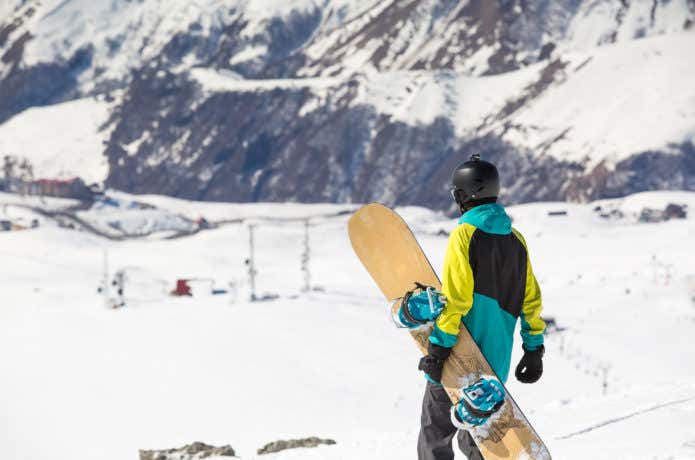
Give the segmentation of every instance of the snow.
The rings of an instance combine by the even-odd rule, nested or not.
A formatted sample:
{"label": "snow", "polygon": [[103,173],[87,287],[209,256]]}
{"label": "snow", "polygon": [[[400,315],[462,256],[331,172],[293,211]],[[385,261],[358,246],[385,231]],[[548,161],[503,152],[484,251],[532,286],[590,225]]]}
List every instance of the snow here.
{"label": "snow", "polygon": [[[378,3],[373,0],[293,0],[289,1],[257,0],[151,0],[134,2],[127,0],[100,1],[82,0],[48,0],[27,5],[21,0],[3,1],[0,7],[0,17],[20,16],[31,6],[35,13],[25,21],[26,29],[33,36],[24,49],[23,62],[25,66],[49,62],[66,62],[79,50],[93,49],[88,70],[80,75],[80,88],[84,93],[96,89],[95,81],[126,81],[131,70],[158,56],[174,35],[195,29],[203,36],[213,36],[226,26],[240,20],[245,23],[241,36],[242,45],[231,62],[236,63],[253,58],[254,54],[264,49],[252,39],[267,33],[267,26],[273,18],[288,18],[295,14],[313,14],[317,9],[322,18],[324,28],[334,28],[362,14]],[[194,66],[200,58],[190,53],[181,59],[185,65]],[[24,33],[23,28],[14,34]],[[0,72],[6,70],[0,64]]]}
{"label": "snow", "polygon": [[[627,42],[634,39],[649,36],[665,35],[682,31],[686,20],[693,17],[693,13],[688,4],[688,0],[673,0],[666,2],[655,2],[644,0],[630,2],[625,4],[608,0],[593,0],[580,3],[578,10],[558,44],[562,51],[586,49],[601,44],[611,43],[613,35],[618,42]],[[618,19],[620,10],[624,10],[621,21]]]}
{"label": "snow", "polygon": [[[247,38],[264,31],[264,24],[274,17],[282,17],[297,12],[310,11],[316,7],[313,0],[297,0],[280,2],[256,0],[203,0],[192,2],[185,0],[151,0],[139,2],[120,0],[98,2],[87,0],[48,0],[36,6],[36,14],[28,21],[28,28],[34,38],[25,45],[24,63],[28,66],[43,62],[65,62],[79,50],[93,46],[93,54],[89,70],[80,75],[81,90],[89,91],[94,89],[95,79],[106,81],[110,79],[119,81],[127,78],[130,70],[159,55],[170,40],[178,33],[186,31],[195,24],[203,35],[211,35],[217,30],[242,17],[247,22],[244,33]],[[194,55],[188,55],[183,60],[192,64],[198,61]],[[249,50],[239,50],[248,56]]]}
{"label": "snow", "polygon": [[695,61],[689,58],[695,39],[695,33],[689,32],[655,37],[568,54],[561,58],[567,62],[565,70],[549,88],[538,97],[525,103],[521,109],[507,116],[499,115],[506,104],[522,96],[528,87],[538,80],[547,63],[539,63],[520,70],[495,76],[473,77],[450,71],[414,71],[368,72],[358,77],[359,92],[352,105],[372,104],[379,113],[410,125],[429,125],[442,116],[453,122],[457,135],[464,137],[494,131],[511,143],[529,149],[534,155],[550,155],[562,160],[580,162],[592,167],[604,160],[609,166],[633,154],[649,150],[668,150],[669,145],[695,139],[695,87],[691,84],[695,69]]}
{"label": "snow", "polygon": [[[88,43],[90,39],[101,45],[112,35],[115,39],[119,32],[131,35],[139,33],[129,27],[129,23],[136,20],[140,15],[145,21],[154,19],[147,14],[142,4],[123,1],[110,2],[66,1],[53,0],[42,5],[38,12],[35,29],[37,38],[28,44],[26,62],[30,64],[38,62],[53,62],[57,56],[68,57]],[[121,67],[132,50],[125,49],[111,57],[115,59],[110,68]],[[97,46],[96,49],[106,50],[107,46]],[[124,40],[125,43],[135,40]]]}
{"label": "snow", "polygon": [[112,207],[106,206],[102,207],[96,206],[88,210],[76,213],[78,217],[92,225],[105,234],[117,237],[124,235],[129,236],[148,236],[166,231],[166,236],[180,232],[194,232],[197,227],[195,223],[177,214],[173,214],[164,210],[154,209],[145,209]]}
{"label": "snow", "polygon": [[325,89],[335,85],[338,80],[331,78],[272,79],[262,79],[258,80],[246,79],[236,73],[229,71],[217,70],[206,68],[195,68],[190,71],[192,76],[207,92],[234,92],[271,91],[277,89],[300,89],[304,88]]}
{"label": "snow", "polygon": [[48,221],[39,214],[28,208],[9,204],[3,204],[0,209],[0,220],[9,221],[11,222],[13,226],[22,228],[23,229],[31,228],[33,222],[37,222],[41,225],[53,225],[53,222]]}
{"label": "snow", "polygon": [[62,198],[47,197],[29,196],[31,195],[24,196],[10,193],[0,192],[0,204],[3,205],[23,207],[38,207],[44,209],[44,210],[55,211],[63,210],[79,204],[78,200]]}
{"label": "snow", "polygon": [[[679,143],[695,139],[695,87],[692,83],[695,72],[695,61],[690,58],[695,41],[695,33],[690,32],[637,40],[622,44],[596,48],[588,53],[576,53],[565,57],[568,62],[563,81],[552,86],[537,99],[526,105],[511,117],[512,125],[518,125],[503,137],[518,145],[526,146],[538,155],[545,153],[564,160],[583,162],[587,159],[592,166],[604,160],[611,164],[639,152],[650,150],[667,150],[669,143]],[[553,144],[552,140],[564,132],[564,137]],[[541,147],[549,143],[547,150]]]}
{"label": "snow", "polygon": [[315,0],[284,0],[280,2],[273,0],[248,0],[244,2],[245,14],[250,18],[274,16],[286,17],[290,15],[294,12],[301,12],[310,11],[317,8]]}
{"label": "snow", "polygon": [[631,155],[649,150],[669,151],[669,145],[695,140],[695,88],[692,84],[692,77],[695,73],[695,61],[689,58],[695,42],[695,33],[688,32],[643,39],[617,45],[599,47],[587,52],[575,52],[561,57],[568,64],[554,83],[538,97],[525,103],[521,109],[508,116],[499,115],[506,104],[522,96],[528,86],[536,82],[547,63],[539,63],[517,71],[494,76],[473,77],[450,71],[427,72],[423,71],[372,72],[359,76],[359,92],[352,105],[372,104],[378,112],[409,125],[429,125],[439,117],[451,119],[458,136],[467,136],[495,132],[511,143],[527,149],[535,155],[550,155],[559,159],[581,163],[590,168],[603,161],[610,166]]}
{"label": "snow", "polygon": [[485,123],[486,118],[502,109],[507,101],[522,92],[523,88],[534,82],[541,67],[537,65],[515,72],[486,77],[473,77],[454,72],[444,71],[433,72],[413,71],[387,72],[368,74],[360,93],[354,104],[371,104],[381,113],[391,116],[393,121],[401,121],[409,125],[431,124],[439,117],[451,118],[458,136],[474,134],[479,127]]}
{"label": "snow", "polygon": [[275,203],[262,203],[197,202],[159,195],[133,195],[113,190],[108,190],[107,195],[123,201],[134,200],[154,206],[160,209],[178,213],[194,220],[203,217],[212,221],[247,220],[303,220],[309,218],[348,213],[356,209],[357,205],[318,203],[314,204],[294,203],[290,206],[279,205]]}
{"label": "snow", "polygon": [[[180,0],[165,0],[93,2],[86,0],[49,0],[33,6],[37,12],[28,21],[28,29],[34,38],[27,43],[24,59],[26,66],[42,62],[66,61],[77,51],[94,45],[94,53],[90,69],[80,80],[84,90],[94,89],[92,78],[98,68],[101,72],[98,78],[120,80],[127,77],[129,70],[158,55],[175,34],[189,30],[194,24],[202,35],[208,35],[241,18],[247,23],[242,34],[243,39],[265,33],[265,28],[272,18],[287,18],[296,13],[310,14],[316,11],[321,15],[321,25],[309,42],[308,54],[317,60],[328,50],[360,31],[370,21],[391,4],[372,0],[295,0],[282,2],[270,0],[202,0],[195,2]],[[581,4],[567,30],[556,31],[551,27],[549,41],[554,41],[562,52],[584,49],[616,40],[623,42],[641,37],[674,33],[682,30],[686,19],[693,17],[686,0],[654,3],[646,1],[632,2],[626,6],[606,0],[597,0]],[[437,10],[435,1],[419,3],[419,16],[400,26],[410,32],[407,40],[401,39],[391,51],[402,56],[387,56],[385,62],[394,63],[393,70],[405,68],[420,57],[425,56],[448,37],[447,25],[462,6],[454,9],[445,21],[432,21],[432,13]],[[341,67],[349,73],[363,70],[378,41],[365,46],[343,52]],[[255,58],[265,47],[251,41],[239,49],[231,62],[236,63]],[[492,48],[484,47],[476,58],[466,64],[474,75],[484,69]],[[6,17],[19,3],[14,1],[3,4]],[[192,66],[199,60],[190,53],[182,60]]]}
{"label": "snow", "polygon": [[349,79],[358,83],[358,96],[351,101],[352,106],[367,105],[374,106],[377,112],[388,116],[394,121],[399,121],[411,125],[425,125],[433,123],[437,117],[445,117],[453,120],[458,135],[471,134],[484,123],[487,117],[502,109],[512,94],[516,95],[536,80],[542,64],[515,72],[489,77],[473,77],[449,71],[408,71],[372,72],[344,77],[320,77],[289,79],[245,79],[234,72],[203,68],[193,68],[190,75],[209,93],[220,92],[250,92],[261,91],[310,89],[314,97],[308,100],[300,114],[307,113],[323,104],[327,91],[340,87]]}
{"label": "snow", "polygon": [[[86,233],[46,226],[27,231],[0,233],[0,274],[4,281],[0,298],[0,457],[8,460],[52,458],[77,460],[134,458],[140,448],[169,448],[197,440],[233,446],[242,458],[256,458],[255,450],[272,440],[313,435],[335,439],[338,445],[276,453],[270,459],[401,459],[414,457],[424,379],[416,370],[418,354],[407,333],[392,326],[385,302],[352,252],[347,237],[345,207],[332,205],[194,203],[164,197],[119,195],[119,200],[151,203],[183,215],[199,211],[220,217],[241,216],[255,218],[257,291],[279,294],[277,301],[249,303],[245,260],[248,256],[248,226],[231,224],[176,240],[108,241]],[[690,345],[695,319],[695,308],[686,284],[695,274],[693,217],[654,224],[599,219],[592,204],[536,203],[509,208],[515,224],[525,235],[544,295],[545,313],[566,330],[548,335],[544,377],[534,386],[510,380],[507,386],[557,459],[681,459],[694,457],[692,421],[695,411],[695,353]],[[436,268],[441,268],[447,238],[430,232],[439,226],[450,230],[456,222],[428,209],[409,207],[398,210],[412,226]],[[96,290],[102,276],[103,250],[107,248],[110,272],[126,267],[128,307],[120,310],[106,309]],[[695,192],[653,192],[611,201],[627,215],[641,206],[662,207],[674,201],[695,210]],[[218,287],[234,282],[238,295],[197,295],[191,298],[166,297],[177,278],[213,279]],[[301,293],[302,223],[260,219],[264,217],[313,217],[310,229],[312,285],[324,290]],[[547,216],[548,211],[567,210],[567,216]],[[609,385],[603,395],[603,368]],[[513,363],[521,357],[517,341]],[[3,193],[0,204],[14,199]]]}
{"label": "snow", "polygon": [[319,4],[325,9],[322,20],[324,29],[329,31],[354,20],[361,16],[366,16],[373,14],[373,10],[383,3],[378,0],[324,0]]}
{"label": "snow", "polygon": [[110,133],[103,126],[108,119],[110,104],[90,97],[45,107],[27,109],[0,125],[0,151],[4,155],[9,155],[28,160],[33,166],[34,178],[70,178],[80,175],[87,183],[102,182],[108,174],[108,160],[104,154],[103,142],[107,140]]}
{"label": "snow", "polygon": [[670,144],[695,140],[695,86],[692,82],[695,71],[695,60],[689,58],[695,43],[695,33],[688,32],[650,38],[568,54],[561,58],[568,63],[563,74],[540,96],[525,103],[521,109],[508,116],[499,115],[505,104],[522,96],[528,86],[536,82],[547,63],[541,63],[516,71],[495,76],[473,77],[453,72],[392,72],[372,73],[365,76],[354,104],[371,104],[381,113],[410,125],[431,124],[437,117],[445,117],[453,122],[457,135],[465,136],[495,132],[511,143],[528,149],[535,155],[550,155],[562,160],[573,161],[592,167],[603,161],[609,166],[634,154],[649,150],[667,150]]}
{"label": "snow", "polygon": [[[334,46],[342,42],[345,36],[350,36],[369,24],[372,19],[380,14],[389,6],[388,2],[369,0],[360,0],[356,2],[341,0],[334,2],[327,0],[325,6],[334,5],[335,9],[330,9],[327,15],[328,21],[323,24],[325,28],[318,31],[305,49],[308,56],[314,59],[319,59]],[[339,67],[354,70],[363,70],[362,65],[370,54],[365,45],[351,51],[346,57],[348,62],[341,63]],[[329,68],[322,74],[327,75],[333,74]],[[343,16],[343,19],[336,22],[336,17]],[[303,69],[303,73],[309,73],[307,69]],[[350,9],[357,14],[352,15]],[[337,10],[338,14],[334,14]]]}
{"label": "snow", "polygon": [[227,63],[231,66],[248,61],[261,57],[268,52],[267,46],[257,46],[255,47],[249,47],[238,53],[233,56]]}
{"label": "snow", "polygon": [[676,191],[666,192],[661,192],[654,191],[650,192],[644,192],[630,195],[622,198],[595,201],[595,205],[611,209],[619,209],[625,214],[635,219],[643,208],[662,209],[665,199],[670,203],[680,205],[686,205],[691,211],[695,210],[695,203],[692,199],[693,196],[691,192],[680,192]]}

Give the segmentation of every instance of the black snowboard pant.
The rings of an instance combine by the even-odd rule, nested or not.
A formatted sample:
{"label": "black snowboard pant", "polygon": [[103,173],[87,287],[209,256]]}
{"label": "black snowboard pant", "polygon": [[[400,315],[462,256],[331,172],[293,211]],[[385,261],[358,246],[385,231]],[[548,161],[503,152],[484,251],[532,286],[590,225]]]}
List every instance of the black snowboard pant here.
{"label": "black snowboard pant", "polygon": [[[428,382],[423,400],[421,420],[421,427],[417,447],[419,460],[454,460],[454,455],[452,444],[452,440],[457,431],[450,418],[451,401],[443,388]],[[469,433],[464,430],[458,430],[457,440],[459,448],[469,460],[483,460],[482,456]]]}

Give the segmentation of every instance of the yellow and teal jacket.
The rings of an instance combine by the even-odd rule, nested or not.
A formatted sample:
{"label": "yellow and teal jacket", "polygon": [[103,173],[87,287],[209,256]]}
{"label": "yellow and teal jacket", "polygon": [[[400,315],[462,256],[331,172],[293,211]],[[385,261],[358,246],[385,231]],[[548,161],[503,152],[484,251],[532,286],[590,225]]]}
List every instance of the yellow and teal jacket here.
{"label": "yellow and teal jacket", "polygon": [[514,328],[521,317],[521,335],[524,346],[527,350],[534,350],[542,344],[545,324],[540,315],[542,308],[540,290],[532,270],[525,241],[521,234],[511,226],[511,220],[502,206],[494,202],[474,207],[463,214],[459,220],[457,228],[451,233],[446,253],[442,279],[442,292],[447,298],[446,306],[437,319],[432,333],[429,338],[432,343],[444,347],[452,347],[456,342],[461,321],[465,325],[498,377],[506,383],[510,367]]}

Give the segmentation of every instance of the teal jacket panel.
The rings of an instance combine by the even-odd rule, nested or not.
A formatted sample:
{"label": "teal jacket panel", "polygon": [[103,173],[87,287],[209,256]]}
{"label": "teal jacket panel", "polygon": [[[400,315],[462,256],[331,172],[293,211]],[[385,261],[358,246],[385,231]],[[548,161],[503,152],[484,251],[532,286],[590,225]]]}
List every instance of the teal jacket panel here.
{"label": "teal jacket panel", "polygon": [[510,368],[514,331],[517,319],[501,308],[497,301],[487,296],[475,293],[473,307],[462,320],[476,343],[494,371],[502,382],[506,382]]}

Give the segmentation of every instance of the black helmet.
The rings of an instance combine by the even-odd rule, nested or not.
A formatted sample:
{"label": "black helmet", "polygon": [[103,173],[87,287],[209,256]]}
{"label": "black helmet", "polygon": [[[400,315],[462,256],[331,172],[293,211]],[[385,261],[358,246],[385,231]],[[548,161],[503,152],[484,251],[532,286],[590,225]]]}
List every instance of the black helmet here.
{"label": "black helmet", "polygon": [[474,154],[470,159],[456,167],[452,175],[452,195],[456,202],[461,206],[467,203],[480,200],[497,198],[500,188],[498,171],[494,165],[486,161],[480,160],[480,155]]}

